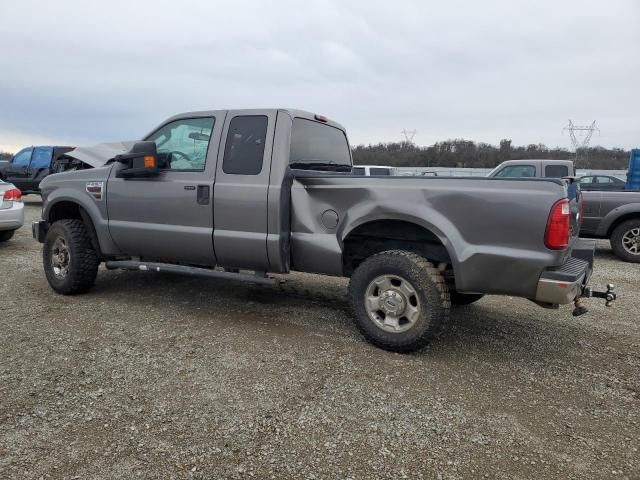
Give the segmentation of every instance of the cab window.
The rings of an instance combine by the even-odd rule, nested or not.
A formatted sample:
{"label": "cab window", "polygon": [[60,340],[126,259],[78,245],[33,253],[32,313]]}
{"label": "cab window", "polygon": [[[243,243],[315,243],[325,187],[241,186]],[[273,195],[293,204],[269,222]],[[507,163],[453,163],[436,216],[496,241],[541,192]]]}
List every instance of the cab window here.
{"label": "cab window", "polygon": [[319,163],[351,166],[351,153],[345,133],[336,127],[303,118],[294,118],[292,128],[292,134],[290,150],[290,163]]}
{"label": "cab window", "polygon": [[260,173],[262,168],[268,121],[268,117],[262,116],[246,115],[248,116],[237,116],[232,119],[229,125],[223,160],[223,172],[227,174],[250,175],[256,175]]}
{"label": "cab window", "polygon": [[509,166],[506,166],[495,175],[496,177],[507,178],[535,177],[535,167],[532,165],[513,165]]}
{"label": "cab window", "polygon": [[45,169],[50,167],[53,151],[53,147],[36,147],[33,151],[30,167],[32,169]]}
{"label": "cab window", "polygon": [[550,178],[560,178],[568,176],[569,172],[568,171],[568,167],[565,165],[546,165],[545,168],[545,177]]}
{"label": "cab window", "polygon": [[365,169],[364,167],[353,167],[352,170],[352,174],[355,175],[364,175],[366,174]]}
{"label": "cab window", "polygon": [[13,166],[18,167],[28,167],[31,159],[33,148],[29,147],[22,150],[15,155],[11,162]]}
{"label": "cab window", "polygon": [[390,176],[391,174],[390,169],[385,168],[381,168],[371,167],[370,172],[371,176]]}
{"label": "cab window", "polygon": [[190,118],[180,119],[169,123],[150,135],[147,140],[156,143],[159,165],[165,169],[181,171],[203,171],[206,165],[207,153],[215,119],[211,117],[204,118]]}

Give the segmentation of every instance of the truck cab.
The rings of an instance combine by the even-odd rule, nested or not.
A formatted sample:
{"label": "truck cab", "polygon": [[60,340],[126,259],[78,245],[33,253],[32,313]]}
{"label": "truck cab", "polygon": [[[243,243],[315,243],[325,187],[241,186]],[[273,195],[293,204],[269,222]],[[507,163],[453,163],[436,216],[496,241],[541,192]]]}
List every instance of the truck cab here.
{"label": "truck cab", "polygon": [[570,177],[575,175],[574,166],[572,161],[568,160],[533,159],[529,160],[511,160],[503,162],[490,172],[487,176],[501,178],[557,178]]}

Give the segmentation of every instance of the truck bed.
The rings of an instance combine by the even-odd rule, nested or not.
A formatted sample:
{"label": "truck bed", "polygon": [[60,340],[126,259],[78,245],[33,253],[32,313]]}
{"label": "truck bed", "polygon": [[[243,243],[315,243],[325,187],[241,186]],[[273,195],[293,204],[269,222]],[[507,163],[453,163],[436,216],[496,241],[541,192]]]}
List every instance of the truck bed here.
{"label": "truck bed", "polygon": [[[545,248],[544,235],[550,210],[554,203],[567,196],[567,185],[560,179],[506,179],[466,177],[374,177],[316,174],[295,175],[291,189],[292,208],[291,233],[292,269],[337,275],[345,274],[342,253],[344,245],[361,225],[379,221],[395,221],[416,225],[435,236],[434,243],[441,242],[455,273],[456,290],[463,292],[499,293],[534,298],[538,280],[545,268],[563,265],[570,255],[570,250],[555,251]],[[337,216],[336,228],[327,228],[327,216]]]}

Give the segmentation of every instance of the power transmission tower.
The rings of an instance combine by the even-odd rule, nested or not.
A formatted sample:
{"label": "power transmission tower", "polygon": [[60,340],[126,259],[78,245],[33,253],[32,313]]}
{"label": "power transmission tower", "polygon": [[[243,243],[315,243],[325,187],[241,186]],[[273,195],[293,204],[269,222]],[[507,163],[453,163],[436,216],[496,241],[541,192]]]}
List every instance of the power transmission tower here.
{"label": "power transmission tower", "polygon": [[412,144],[417,131],[415,129],[409,131],[405,129],[403,129],[402,134],[404,139],[404,143],[407,143]]}
{"label": "power transmission tower", "polygon": [[586,150],[592,137],[594,132],[600,133],[600,131],[596,124],[595,120],[588,126],[583,125],[583,126],[576,125],[569,119],[568,125],[563,128],[563,132],[568,130],[572,144],[575,151],[575,155],[574,164],[577,166],[580,150],[584,152],[585,161],[587,156]]}

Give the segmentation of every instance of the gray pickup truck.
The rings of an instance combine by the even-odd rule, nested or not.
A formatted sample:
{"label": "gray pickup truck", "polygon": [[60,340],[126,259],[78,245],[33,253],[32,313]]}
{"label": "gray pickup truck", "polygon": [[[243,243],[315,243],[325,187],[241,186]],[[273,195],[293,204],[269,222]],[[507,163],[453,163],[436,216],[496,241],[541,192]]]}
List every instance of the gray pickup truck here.
{"label": "gray pickup truck", "polygon": [[[583,205],[583,216],[580,229],[580,236],[584,238],[609,239],[613,250],[617,257],[628,262],[640,263],[640,190],[608,189],[599,190],[591,182],[594,176],[579,178],[577,182],[582,191]],[[564,160],[512,160],[501,163],[488,175],[493,178],[533,178],[550,177],[554,178],[571,177],[575,175],[573,162]],[[589,185],[583,189],[583,180],[589,180]]]}
{"label": "gray pickup truck", "polygon": [[577,239],[579,206],[566,181],[558,179],[509,179],[422,177],[375,177],[352,174],[351,152],[344,127],[324,117],[297,110],[271,109],[192,112],[174,116],[157,127],[141,141],[77,149],[67,154],[89,167],[49,176],[41,184],[43,200],[42,220],[33,224],[33,236],[43,244],[44,271],[52,288],[63,295],[85,292],[94,284],[100,262],[110,269],[170,272],[274,284],[268,273],[286,273],[292,270],[350,277],[350,293],[356,326],[371,343],[392,351],[407,352],[422,348],[436,335],[447,318],[451,304],[468,304],[488,293],[528,298],[547,308],[570,303],[590,294],[613,300],[614,292],[593,292],[586,286],[592,271],[594,242]]}

